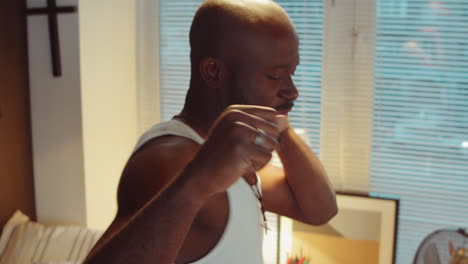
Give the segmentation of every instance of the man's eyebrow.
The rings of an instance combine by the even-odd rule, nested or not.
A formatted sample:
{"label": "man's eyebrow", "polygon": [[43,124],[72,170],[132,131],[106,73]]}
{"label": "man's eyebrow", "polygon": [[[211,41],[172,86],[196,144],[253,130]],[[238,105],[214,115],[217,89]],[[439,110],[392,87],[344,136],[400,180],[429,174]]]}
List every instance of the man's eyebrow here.
{"label": "man's eyebrow", "polygon": [[[290,69],[291,67],[291,65],[285,64],[278,64],[280,65],[276,65],[271,68],[273,69]],[[297,66],[299,65],[299,63],[296,65],[294,66]]]}
{"label": "man's eyebrow", "polygon": [[286,64],[282,64],[280,65],[276,65],[271,68],[273,69],[287,69],[291,68],[291,66]]}

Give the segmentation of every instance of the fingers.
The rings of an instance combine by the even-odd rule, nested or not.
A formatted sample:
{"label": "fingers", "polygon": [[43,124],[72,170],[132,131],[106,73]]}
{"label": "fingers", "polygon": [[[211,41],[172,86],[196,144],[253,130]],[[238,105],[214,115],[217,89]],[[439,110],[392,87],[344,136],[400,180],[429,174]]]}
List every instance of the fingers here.
{"label": "fingers", "polygon": [[281,132],[277,124],[269,120],[267,120],[259,116],[252,114],[239,110],[231,110],[226,112],[224,117],[225,121],[231,123],[240,122],[245,124],[254,129],[260,130],[266,134],[265,136],[270,137],[276,141],[279,137]]}
{"label": "fingers", "polygon": [[230,105],[226,110],[226,112],[233,111],[238,110],[236,111],[241,111],[256,116],[260,117],[273,123],[276,121],[274,116],[278,115],[278,111],[273,108],[269,107],[252,105]]}
{"label": "fingers", "polygon": [[252,163],[252,168],[254,171],[258,171],[262,169],[264,166],[268,164],[272,157],[272,152],[265,150],[265,148],[254,145],[250,146],[252,152],[256,153],[256,155],[253,155],[251,159]]}
{"label": "fingers", "polygon": [[248,164],[247,167],[251,168],[253,172],[263,168],[270,160],[273,152],[278,144],[276,140],[255,128],[241,122],[235,122],[235,132],[237,137],[243,139],[236,146],[238,147],[232,150],[235,152],[245,160],[246,160]]}
{"label": "fingers", "polygon": [[258,147],[260,147],[269,152],[271,152],[275,150],[279,142],[273,137],[261,129],[258,129],[244,122],[237,121],[235,124],[238,126],[243,127],[242,131],[240,133],[243,134],[238,136],[242,138],[246,141],[245,143],[249,145],[255,145]]}
{"label": "fingers", "polygon": [[289,120],[287,116],[279,114],[276,109],[269,107],[250,105],[230,105],[226,110],[226,112],[235,111],[241,111],[264,119],[271,122],[277,126],[280,133],[287,129],[289,126]]}
{"label": "fingers", "polygon": [[262,130],[261,129],[257,129],[258,132],[253,141],[253,144],[264,148],[270,151],[274,151],[279,142],[274,138]]}
{"label": "fingers", "polygon": [[245,123],[241,122],[236,122],[236,131],[238,131],[238,136],[244,140],[240,147],[243,156],[249,160],[249,166],[253,171],[257,171],[264,167],[270,160],[272,156],[272,153],[276,148],[278,144],[277,140],[273,138],[269,135],[263,131],[255,128]]}

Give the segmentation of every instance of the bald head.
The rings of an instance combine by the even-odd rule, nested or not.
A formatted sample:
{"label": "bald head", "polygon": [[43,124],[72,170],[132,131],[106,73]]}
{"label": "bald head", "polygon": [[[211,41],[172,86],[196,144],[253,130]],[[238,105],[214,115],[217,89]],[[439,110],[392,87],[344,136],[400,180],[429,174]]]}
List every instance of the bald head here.
{"label": "bald head", "polygon": [[293,24],[286,12],[277,4],[270,0],[206,0],[195,14],[190,32],[192,75],[183,112],[199,116],[199,120],[205,120],[214,121],[224,108],[233,104],[246,104],[267,106],[279,109],[290,106],[297,96],[297,91],[291,78],[299,62],[298,45],[298,36]]}
{"label": "bald head", "polygon": [[233,59],[240,59],[240,56],[248,54],[245,49],[251,46],[252,39],[264,36],[274,36],[280,34],[287,34],[295,31],[292,22],[284,10],[277,4],[270,0],[206,0],[198,10],[194,18],[190,32],[190,41],[192,62],[195,62],[204,57],[214,57],[229,61]]}

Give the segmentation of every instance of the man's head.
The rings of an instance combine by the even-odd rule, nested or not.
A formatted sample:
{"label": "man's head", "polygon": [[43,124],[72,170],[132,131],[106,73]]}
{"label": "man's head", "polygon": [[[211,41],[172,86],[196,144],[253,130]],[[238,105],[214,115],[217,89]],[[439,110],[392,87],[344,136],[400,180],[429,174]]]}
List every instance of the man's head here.
{"label": "man's head", "polygon": [[289,17],[281,7],[272,1],[268,0],[207,0],[199,9],[194,18],[190,33],[192,73],[191,93],[195,89],[209,101],[211,97],[216,99],[218,105],[216,112],[231,104],[252,104],[273,107],[284,113],[290,110],[292,102],[299,96],[291,78],[299,62],[297,33]]}

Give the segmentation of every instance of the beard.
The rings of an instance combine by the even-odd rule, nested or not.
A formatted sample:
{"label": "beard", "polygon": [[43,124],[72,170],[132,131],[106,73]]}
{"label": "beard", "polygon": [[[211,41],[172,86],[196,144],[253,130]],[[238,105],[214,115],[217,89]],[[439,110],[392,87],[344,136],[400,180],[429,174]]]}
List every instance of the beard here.
{"label": "beard", "polygon": [[227,84],[228,96],[227,100],[228,105],[232,105],[237,104],[246,105],[250,104],[245,93],[246,89],[246,85],[245,82],[240,82],[240,80],[244,80],[246,78],[242,78],[239,74],[235,72],[231,72],[229,80]]}

